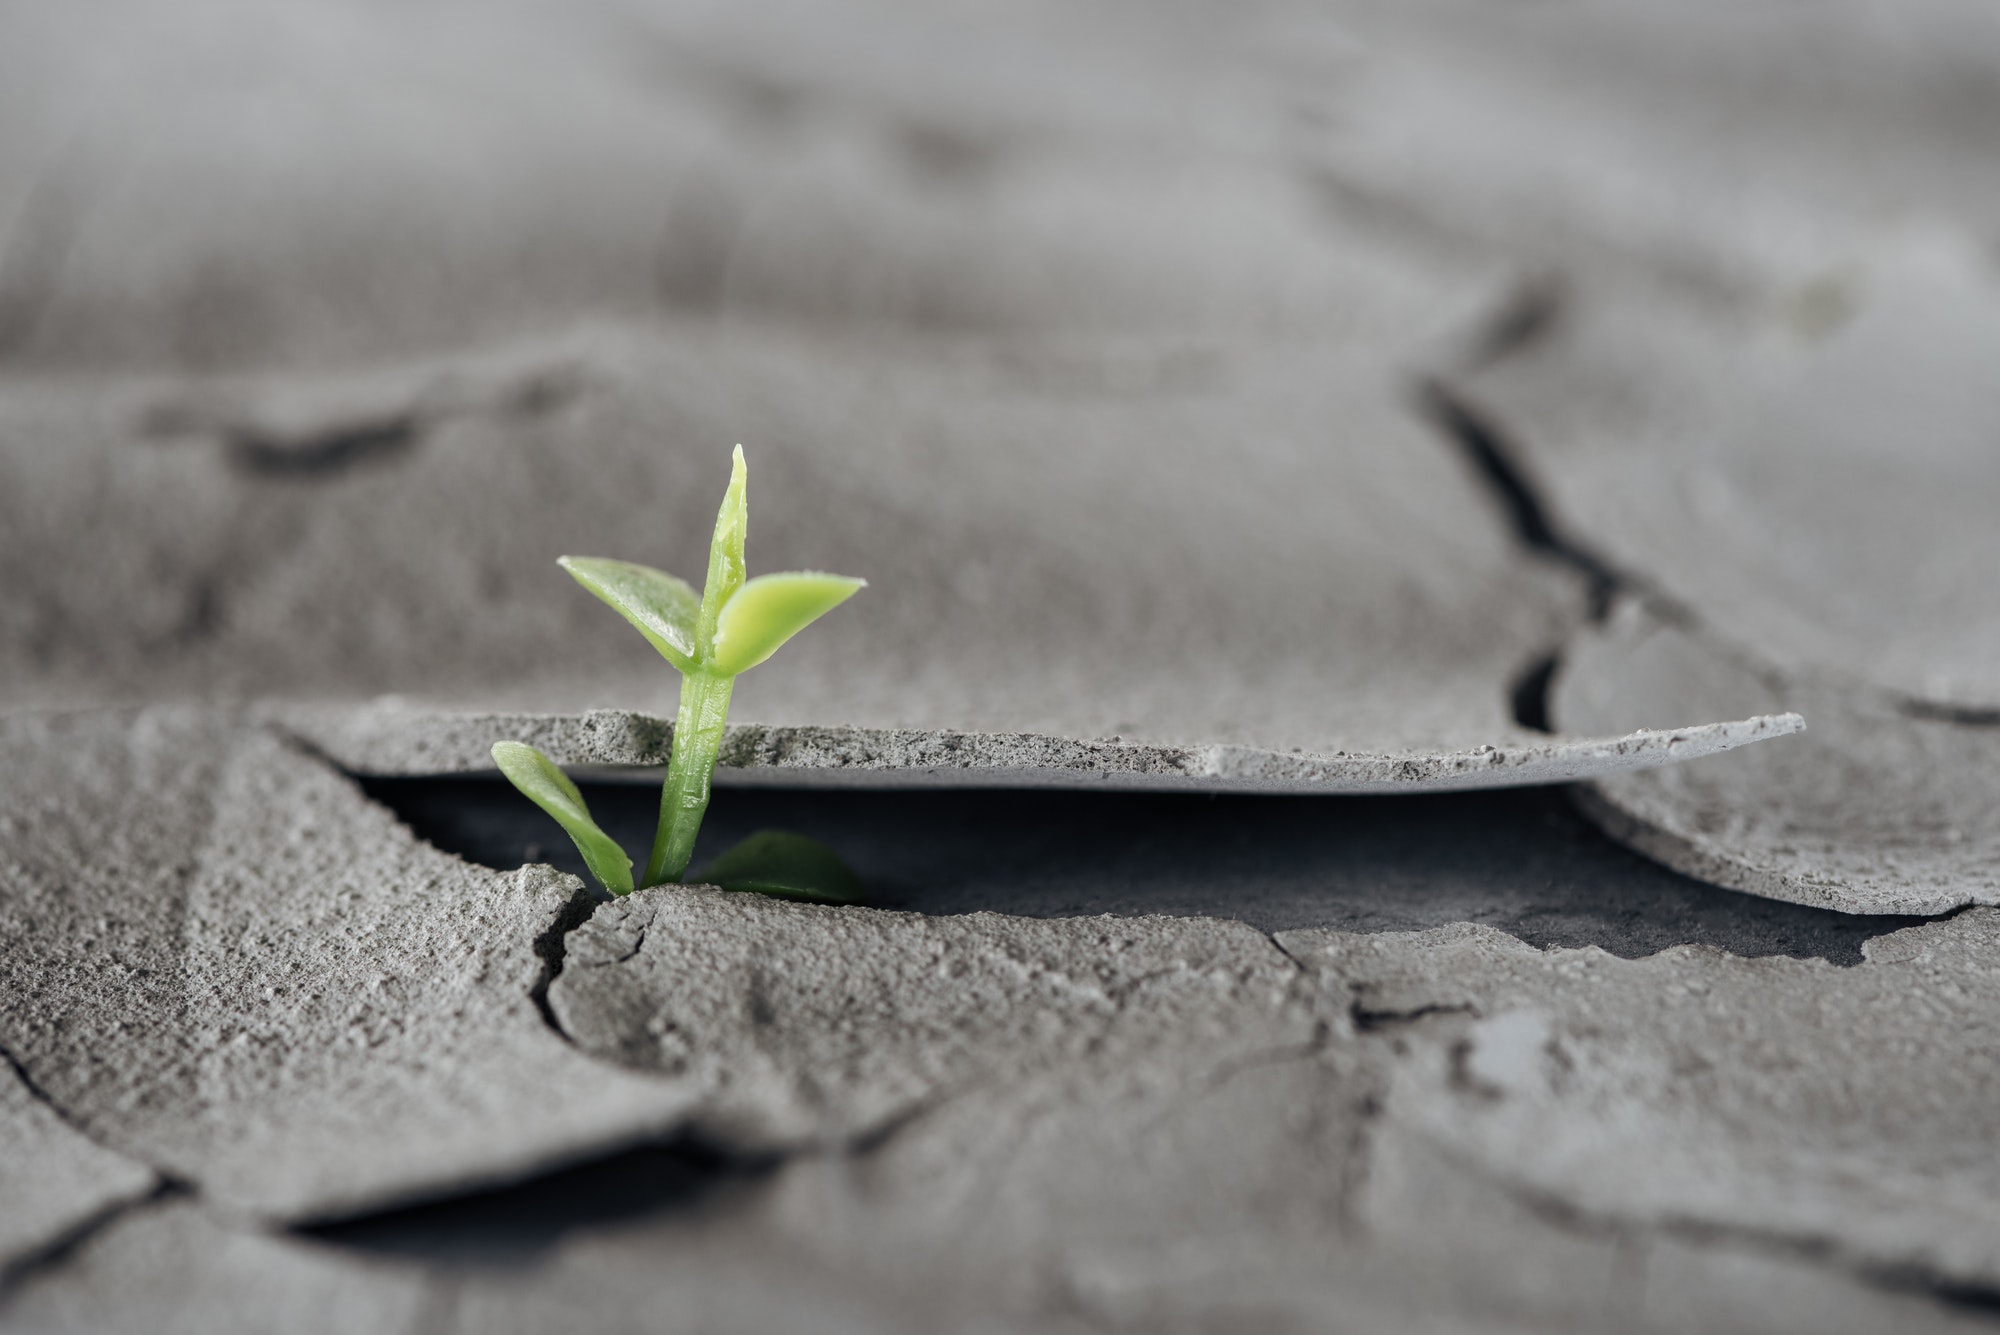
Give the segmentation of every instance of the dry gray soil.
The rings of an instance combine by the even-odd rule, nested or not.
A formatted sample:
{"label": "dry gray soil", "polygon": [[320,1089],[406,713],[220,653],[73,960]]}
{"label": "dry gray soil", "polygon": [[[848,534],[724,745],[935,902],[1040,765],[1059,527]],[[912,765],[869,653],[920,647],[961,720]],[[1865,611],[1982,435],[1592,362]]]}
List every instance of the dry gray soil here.
{"label": "dry gray soil", "polygon": [[[0,1331],[800,1333],[1990,1331],[2000,1310],[2000,348],[2000,17],[1982,0],[1823,4],[1029,4],[913,10],[857,0],[157,8],[118,4],[0,10]],[[764,827],[810,833],[854,863],[872,898],[838,909],[676,884],[605,900],[557,829],[488,770],[491,741],[531,739],[573,768],[610,832],[642,847],[671,738],[673,674],[552,561],[603,553],[697,574],[732,443],[750,456],[752,571],[829,567],[871,585],[742,682],[697,863]]]}

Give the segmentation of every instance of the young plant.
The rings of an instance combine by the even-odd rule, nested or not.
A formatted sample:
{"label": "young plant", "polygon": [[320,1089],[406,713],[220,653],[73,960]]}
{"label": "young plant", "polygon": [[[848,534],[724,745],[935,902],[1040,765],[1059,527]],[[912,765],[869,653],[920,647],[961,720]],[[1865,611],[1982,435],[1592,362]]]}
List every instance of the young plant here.
{"label": "young plant", "polygon": [[[648,566],[602,558],[561,556],[559,565],[636,628],[681,675],[680,697],[655,839],[638,888],[680,880],[685,875],[706,808],[736,676],[765,661],[792,636],[865,586],[865,580],[817,572],[790,572],[745,578],[746,468],[739,445],[713,537],[704,591],[699,595],[684,581]],[[630,858],[593,820],[579,791],[550,759],[524,742],[500,742],[491,751],[503,775],[570,833],[593,876],[614,896],[634,890]],[[801,836],[761,832],[715,861],[720,883],[768,893],[849,902],[858,897],[858,883],[831,853]]]}

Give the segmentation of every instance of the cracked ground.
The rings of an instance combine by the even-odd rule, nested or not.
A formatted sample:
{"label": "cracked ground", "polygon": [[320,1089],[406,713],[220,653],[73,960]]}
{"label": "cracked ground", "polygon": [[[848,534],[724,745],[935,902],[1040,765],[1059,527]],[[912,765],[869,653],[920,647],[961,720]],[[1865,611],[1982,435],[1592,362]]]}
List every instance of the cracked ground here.
{"label": "cracked ground", "polygon": [[[2000,20],[1973,0],[1787,5],[1038,5],[909,12],[867,3],[436,5],[401,13],[319,0],[282,10],[129,5],[0,13],[0,1033],[0,1331],[710,1332],[1981,1331],[2000,1317],[2000,495]],[[644,846],[672,733],[673,675],[552,564],[565,551],[698,570],[730,445],[750,455],[753,567],[855,570],[870,588],[741,683],[696,866],[757,829],[794,829],[834,846],[870,888],[866,906],[806,905],[688,883],[604,899],[559,830],[490,772],[491,741],[528,739],[571,767],[611,835]]]}

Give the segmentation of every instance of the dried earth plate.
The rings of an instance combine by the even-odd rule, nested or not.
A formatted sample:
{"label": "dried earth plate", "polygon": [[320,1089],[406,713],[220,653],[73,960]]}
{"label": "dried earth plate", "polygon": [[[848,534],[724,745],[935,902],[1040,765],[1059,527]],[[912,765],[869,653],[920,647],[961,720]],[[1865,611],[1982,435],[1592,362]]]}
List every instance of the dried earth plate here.
{"label": "dried earth plate", "polygon": [[1780,747],[1755,748],[1699,766],[1604,778],[1583,790],[1587,810],[1612,834],[1690,876],[1753,893],[1853,913],[1938,913],[1969,904],[2000,904],[2000,728],[1923,710],[1894,695],[1847,680],[1764,667],[1695,630],[1661,624],[1632,603],[1606,628],[1578,640],[1553,684],[1552,714],[1568,726],[1584,728],[1704,709],[1797,709],[1812,719],[1812,730]]}

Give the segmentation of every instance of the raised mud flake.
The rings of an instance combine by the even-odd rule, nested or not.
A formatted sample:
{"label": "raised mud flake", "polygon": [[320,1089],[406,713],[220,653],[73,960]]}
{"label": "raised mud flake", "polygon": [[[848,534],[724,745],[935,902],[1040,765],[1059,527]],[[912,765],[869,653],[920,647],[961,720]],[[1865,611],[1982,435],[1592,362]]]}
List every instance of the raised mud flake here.
{"label": "raised mud flake", "polygon": [[[684,1087],[619,1071],[581,1056],[546,1025],[531,994],[544,967],[534,943],[562,911],[578,883],[546,872],[495,875],[429,850],[333,770],[261,730],[202,715],[85,715],[62,724],[68,751],[50,744],[50,724],[10,719],[12,806],[47,802],[85,818],[100,805],[135,816],[192,806],[192,825],[132,819],[113,858],[74,851],[66,822],[26,828],[9,897],[9,985],[0,1004],[0,1035],[49,1096],[92,1135],[197,1185],[204,1198],[234,1210],[290,1219],[321,1217],[512,1177],[672,1128],[692,1101]],[[148,769],[145,738],[178,717],[184,724],[156,748],[168,759]]]}
{"label": "raised mud flake", "polygon": [[[1670,765],[1789,735],[1803,727],[1798,715],[1779,711],[1734,720],[1602,735],[1549,736],[1505,725],[1510,742],[1455,751],[1431,749],[1325,754],[1225,745],[1177,745],[1030,734],[739,724],[729,727],[716,771],[718,784],[824,784],[845,787],[928,785],[1156,791],[1367,794],[1458,791],[1545,785]],[[492,767],[484,737],[527,737],[561,763],[613,775],[658,767],[667,759],[672,725],[664,718],[606,709],[579,716],[516,714],[479,715],[417,708],[393,701],[348,707],[272,707],[267,717],[352,771],[377,776],[485,773]]]}
{"label": "raised mud flake", "polygon": [[1701,947],[1675,948],[1641,961],[1621,961],[1595,950],[1538,952],[1497,932],[1471,926],[1368,937],[1313,932],[1281,933],[1280,943],[1308,969],[1371,1008],[1414,1013],[1445,1006],[1395,1035],[1405,1052],[1386,1097],[1387,1114],[1527,1202],[1628,1228],[1712,1240],[1755,1252],[1809,1256],[1872,1284],[1949,1294],[1993,1290],[2000,1278],[1992,1101],[2000,1086],[1991,1019],[2000,1005],[2000,912],[1978,909],[1868,942],[1863,966],[1839,971],[1817,961],[1743,960]]}
{"label": "raised mud flake", "polygon": [[1753,893],[1857,914],[1935,914],[1968,904],[2000,904],[2000,728],[1929,716],[1876,689],[1818,674],[1773,671],[1721,649],[1707,636],[1655,623],[1634,607],[1605,627],[1578,640],[1554,686],[1553,711],[1565,725],[1588,728],[1705,708],[1798,709],[1812,720],[1804,735],[1695,766],[1600,779],[1584,792],[1587,810],[1611,833],[1690,876]]}

